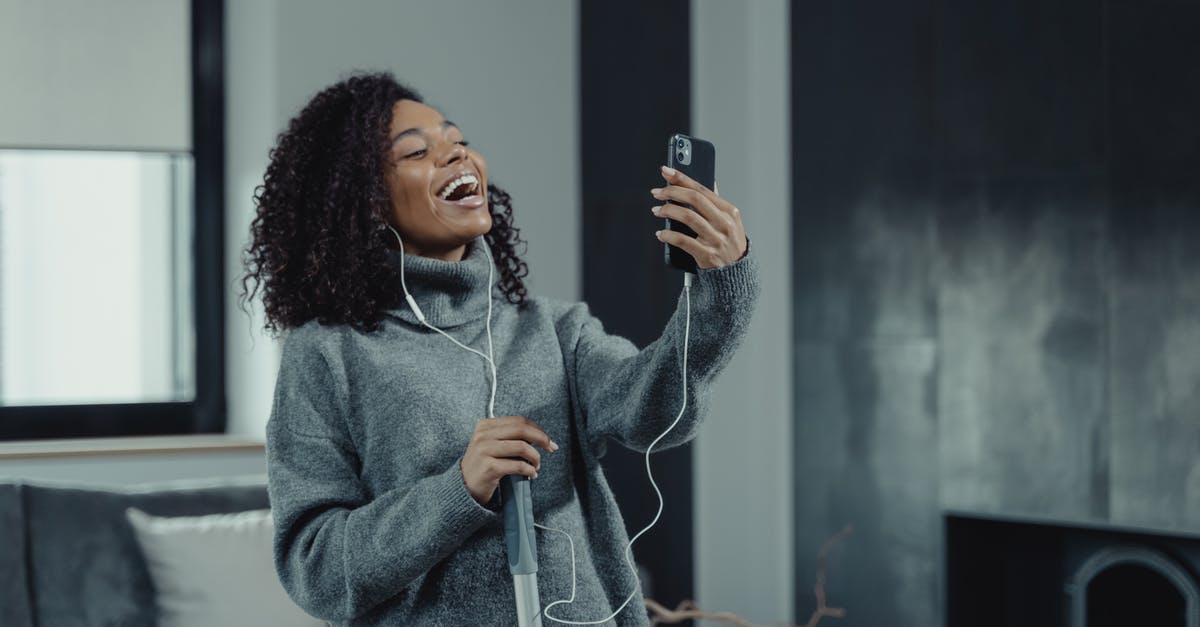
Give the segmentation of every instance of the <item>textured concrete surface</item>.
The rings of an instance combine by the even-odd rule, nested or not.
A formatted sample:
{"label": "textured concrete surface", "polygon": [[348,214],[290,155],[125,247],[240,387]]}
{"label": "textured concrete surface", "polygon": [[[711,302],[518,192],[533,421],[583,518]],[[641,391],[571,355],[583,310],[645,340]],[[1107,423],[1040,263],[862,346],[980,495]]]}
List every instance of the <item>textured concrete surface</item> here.
{"label": "textured concrete surface", "polygon": [[813,608],[814,556],[821,543],[848,522],[857,529],[829,558],[828,603],[848,608],[840,626],[944,624],[942,515],[947,509],[1200,532],[1200,120],[1199,5],[1172,0],[954,3],[943,0],[853,1],[793,6],[795,253],[796,619],[804,622]]}
{"label": "textured concrete surface", "polygon": [[940,226],[941,269],[938,293],[939,340],[943,357],[939,377],[938,419],[941,426],[942,504],[949,508],[991,512],[1028,513],[1079,519],[1107,515],[1106,454],[1107,305],[1106,230],[1102,180],[1092,177],[959,184],[943,193]]}

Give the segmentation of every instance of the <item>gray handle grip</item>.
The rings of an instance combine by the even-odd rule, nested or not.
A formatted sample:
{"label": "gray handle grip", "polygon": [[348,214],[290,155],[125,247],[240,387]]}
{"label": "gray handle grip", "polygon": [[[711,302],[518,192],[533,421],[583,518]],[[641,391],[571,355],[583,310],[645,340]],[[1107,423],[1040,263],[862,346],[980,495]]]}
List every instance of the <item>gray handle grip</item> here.
{"label": "gray handle grip", "polygon": [[512,575],[521,575],[537,573],[536,541],[532,509],[531,486],[528,477],[520,475],[510,475],[503,478],[500,485],[503,508],[504,532],[510,570]]}

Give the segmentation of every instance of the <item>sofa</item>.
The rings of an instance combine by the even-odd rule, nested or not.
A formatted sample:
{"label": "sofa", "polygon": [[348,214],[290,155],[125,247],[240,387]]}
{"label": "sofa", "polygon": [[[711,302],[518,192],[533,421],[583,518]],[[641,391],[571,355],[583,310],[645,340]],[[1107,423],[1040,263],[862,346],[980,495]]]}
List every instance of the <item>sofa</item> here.
{"label": "sofa", "polygon": [[127,510],[133,508],[157,517],[195,516],[264,510],[269,507],[265,475],[183,483],[179,482],[119,489],[0,480],[0,536],[7,540],[0,545],[0,625],[7,627],[153,627],[158,624],[158,605],[153,579]]}

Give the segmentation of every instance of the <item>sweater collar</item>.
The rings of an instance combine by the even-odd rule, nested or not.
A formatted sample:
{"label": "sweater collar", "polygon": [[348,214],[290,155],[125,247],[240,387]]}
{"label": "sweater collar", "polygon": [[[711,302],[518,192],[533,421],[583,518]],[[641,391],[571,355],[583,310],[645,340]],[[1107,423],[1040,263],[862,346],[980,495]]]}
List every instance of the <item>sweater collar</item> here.
{"label": "sweater collar", "polygon": [[395,250],[389,251],[389,262],[397,273],[396,290],[401,291],[401,301],[399,307],[388,309],[387,313],[415,325],[421,324],[403,297],[399,276],[402,262],[405,284],[430,324],[440,328],[452,327],[483,318],[487,315],[489,291],[488,286],[490,259],[483,249],[486,244],[482,238],[478,238],[470,244],[462,261],[452,262],[401,253]]}

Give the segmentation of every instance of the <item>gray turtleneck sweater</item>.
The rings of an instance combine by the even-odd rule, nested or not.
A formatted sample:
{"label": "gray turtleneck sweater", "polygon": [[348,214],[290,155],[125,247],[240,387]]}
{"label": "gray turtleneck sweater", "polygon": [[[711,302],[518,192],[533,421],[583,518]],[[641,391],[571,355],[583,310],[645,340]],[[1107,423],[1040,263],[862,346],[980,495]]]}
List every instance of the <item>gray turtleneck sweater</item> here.
{"label": "gray turtleneck sweater", "polygon": [[[459,465],[478,420],[487,417],[490,377],[485,361],[424,327],[406,307],[390,311],[378,331],[369,333],[311,322],[286,334],[267,434],[269,493],[275,521],[274,560],[281,582],[292,598],[309,613],[337,625],[516,625],[513,583],[507,567],[501,515],[470,497]],[[585,305],[535,298],[518,308],[495,292],[492,327],[498,378],[496,415],[524,415],[540,425],[561,448],[543,455],[538,477],[531,486],[535,522],[570,533],[575,543],[578,586],[575,603],[553,607],[552,616],[573,620],[597,620],[610,614],[638,586],[625,561],[626,527],[598,461],[609,438],[641,452],[676,418],[681,402],[681,363],[685,313],[683,297],[660,337],[641,351],[624,338],[607,334]],[[688,374],[688,409],[682,420],[655,450],[681,445],[693,438],[706,406],[706,389],[744,335],[758,291],[753,255],[722,268],[700,271],[692,289]],[[405,255],[406,284],[431,323],[486,354],[488,259],[476,245],[461,263]],[[569,544],[563,535],[537,530],[538,580],[542,605],[571,596]],[[615,620],[618,625],[649,625],[640,591]]]}

